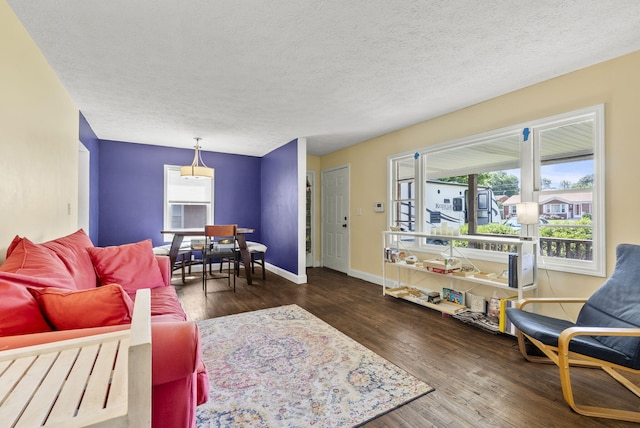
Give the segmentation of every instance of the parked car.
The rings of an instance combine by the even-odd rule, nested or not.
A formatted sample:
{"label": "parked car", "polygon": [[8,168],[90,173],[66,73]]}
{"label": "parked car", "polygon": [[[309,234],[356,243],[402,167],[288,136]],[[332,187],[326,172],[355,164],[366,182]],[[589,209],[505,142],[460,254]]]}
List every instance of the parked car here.
{"label": "parked car", "polygon": [[[513,229],[513,230],[518,231],[521,229],[521,225],[517,222],[517,217],[515,216],[509,218],[503,222],[503,225],[506,225]],[[548,220],[542,217],[539,217],[539,224],[549,224]]]}

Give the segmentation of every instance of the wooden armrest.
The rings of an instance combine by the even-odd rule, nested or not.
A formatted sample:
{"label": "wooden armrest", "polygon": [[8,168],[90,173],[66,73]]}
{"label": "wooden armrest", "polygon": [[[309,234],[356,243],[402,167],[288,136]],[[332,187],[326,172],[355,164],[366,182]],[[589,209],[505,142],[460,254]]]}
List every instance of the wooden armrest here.
{"label": "wooden armrest", "polygon": [[151,345],[151,304],[150,289],[146,288],[136,290],[136,296],[132,318],[130,347],[146,344]]}
{"label": "wooden armrest", "polygon": [[150,315],[150,289],[141,289],[136,299],[131,329],[71,339],[0,352],[0,420],[9,426],[82,427],[88,426],[111,427],[129,426],[148,427],[151,422],[151,338]]}
{"label": "wooden armrest", "polygon": [[518,301],[515,308],[521,309],[525,306],[529,304],[540,303],[584,303],[589,299],[580,297],[577,298],[573,297],[561,297],[539,298],[534,297],[530,298],[524,298]]}
{"label": "wooden armrest", "polygon": [[139,289],[136,294],[132,318],[130,344],[128,352],[128,376],[129,380],[127,388],[128,392],[128,405],[127,426],[136,427],[151,427],[151,414],[152,398],[151,394],[152,376],[152,346],[151,323],[151,302],[150,289]]}
{"label": "wooden armrest", "polygon": [[572,339],[577,336],[615,336],[640,337],[640,328],[617,328],[595,327],[582,327],[578,326],[568,328],[563,331],[558,338],[558,354],[560,361],[564,361],[568,359],[569,349],[569,345]]}
{"label": "wooden armrest", "polygon": [[559,337],[559,343],[566,342],[568,347],[568,343],[573,337],[580,336],[636,336],[640,337],[640,328],[617,328],[595,327],[571,327],[564,330]]}

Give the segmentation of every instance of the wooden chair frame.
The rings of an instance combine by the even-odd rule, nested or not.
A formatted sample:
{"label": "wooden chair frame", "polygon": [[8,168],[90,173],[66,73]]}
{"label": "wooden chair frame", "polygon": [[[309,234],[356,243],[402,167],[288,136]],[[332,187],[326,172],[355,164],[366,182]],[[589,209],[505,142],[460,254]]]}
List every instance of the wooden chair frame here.
{"label": "wooden chair frame", "polygon": [[[557,347],[547,345],[517,330],[517,337],[520,351],[524,358],[531,362],[553,363],[559,368],[562,391],[565,400],[575,412],[588,416],[636,422],[640,422],[640,412],[603,407],[589,406],[576,403],[571,383],[570,367],[579,367],[600,368],[614,379],[640,398],[640,387],[621,374],[617,370],[636,374],[640,374],[640,370],[636,370],[570,351],[569,346],[571,339],[577,336],[633,336],[640,337],[640,328],[611,328],[589,327],[571,327],[564,330],[559,337]],[[530,304],[563,303],[585,303],[587,298],[526,298],[519,301],[516,307],[521,309]],[[527,350],[527,340],[537,347],[546,357],[531,355]]]}
{"label": "wooden chair frame", "polygon": [[[235,293],[236,285],[235,271],[236,259],[237,225],[209,225],[205,226],[205,245],[203,251],[203,267],[202,271],[203,289],[207,294],[207,279],[214,279],[227,278],[229,287],[231,284],[231,277],[233,277],[233,290]],[[211,248],[215,244],[211,238],[228,238],[233,246],[229,251],[216,251]],[[222,266],[226,261],[228,264],[227,276],[214,276],[211,268],[211,264],[210,260],[218,258],[220,262],[220,272],[222,272]],[[207,264],[209,267],[209,275],[207,275]]]}
{"label": "wooden chair frame", "polygon": [[58,427],[62,428],[85,427],[151,427],[151,348],[150,289],[142,289],[137,292],[131,329],[4,351],[0,352],[0,419],[2,426],[21,427]]}
{"label": "wooden chair frame", "polygon": [[[265,251],[255,249],[256,243],[250,241],[246,241],[247,250],[250,255],[250,261],[251,273],[255,275],[255,266],[256,264],[260,266],[262,271],[262,279],[266,281],[265,256]],[[244,265],[245,264],[242,258],[239,249],[236,258],[235,267],[237,276],[240,276],[240,264]],[[249,269],[246,265],[244,269]],[[263,245],[259,244],[261,246]]]}

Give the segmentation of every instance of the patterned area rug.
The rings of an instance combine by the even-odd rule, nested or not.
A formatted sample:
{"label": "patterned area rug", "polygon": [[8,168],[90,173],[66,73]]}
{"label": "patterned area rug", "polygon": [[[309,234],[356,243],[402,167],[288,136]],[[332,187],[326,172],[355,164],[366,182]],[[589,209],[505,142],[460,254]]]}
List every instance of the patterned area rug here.
{"label": "patterned area rug", "polygon": [[285,306],[206,320],[198,322],[202,338],[203,360],[210,373],[211,385],[209,402],[197,408],[197,427],[346,427],[357,426],[429,392],[432,388],[296,305]]}

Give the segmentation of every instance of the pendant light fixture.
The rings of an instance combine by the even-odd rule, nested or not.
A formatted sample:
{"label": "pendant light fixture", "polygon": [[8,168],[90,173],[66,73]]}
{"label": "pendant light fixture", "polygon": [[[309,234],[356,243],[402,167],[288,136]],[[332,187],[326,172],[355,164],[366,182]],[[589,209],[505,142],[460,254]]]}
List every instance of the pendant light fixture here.
{"label": "pendant light fixture", "polygon": [[210,178],[210,179],[214,177],[214,169],[206,166],[201,158],[199,142],[202,139],[197,137],[193,139],[197,140],[196,141],[194,157],[192,164],[188,166],[182,166],[180,169],[180,176],[187,178]]}

